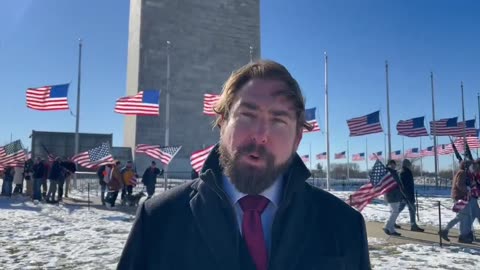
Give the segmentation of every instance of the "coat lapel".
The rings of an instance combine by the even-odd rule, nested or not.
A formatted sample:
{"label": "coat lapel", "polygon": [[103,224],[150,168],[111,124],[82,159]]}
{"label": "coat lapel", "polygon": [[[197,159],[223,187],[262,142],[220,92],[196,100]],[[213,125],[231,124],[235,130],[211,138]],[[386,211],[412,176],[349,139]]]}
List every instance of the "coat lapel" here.
{"label": "coat lapel", "polygon": [[[213,190],[204,182],[199,181],[196,187],[198,193],[190,200],[190,206],[197,226],[206,245],[205,248],[208,248],[218,264],[220,269],[227,269],[240,270],[239,253],[238,249],[239,245],[240,235],[233,211],[232,207],[226,202]],[[215,177],[211,171],[207,173],[207,177]]]}
{"label": "coat lapel", "polygon": [[308,199],[304,193],[305,180],[311,175],[297,155],[294,159],[290,168],[284,176],[287,180],[284,189],[284,193],[282,201],[276,214],[274,220],[272,227],[272,245],[269,265],[269,269],[297,269],[297,264],[300,256],[304,251],[306,243],[310,216],[309,211]]}

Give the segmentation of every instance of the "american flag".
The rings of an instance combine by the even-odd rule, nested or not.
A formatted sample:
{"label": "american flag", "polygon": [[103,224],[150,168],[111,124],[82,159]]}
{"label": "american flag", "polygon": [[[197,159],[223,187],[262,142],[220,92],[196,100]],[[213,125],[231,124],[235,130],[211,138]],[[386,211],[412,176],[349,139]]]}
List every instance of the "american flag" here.
{"label": "american flag", "polygon": [[454,153],[453,146],[452,148],[451,144],[442,144],[437,146],[437,154],[440,155],[448,155]]}
{"label": "american flag", "polygon": [[423,157],[430,156],[434,156],[434,146],[430,146],[425,149],[421,150],[421,156]]}
{"label": "american flag", "polygon": [[386,168],[381,162],[377,160],[374,165],[369,175],[370,182],[360,187],[360,189],[351,195],[351,201],[350,205],[356,208],[360,211],[362,211],[366,205],[367,205],[375,198],[389,192],[390,191],[397,187],[397,184],[393,177]]}
{"label": "american flag", "polygon": [[397,127],[398,135],[401,135],[409,137],[413,137],[428,136],[428,133],[424,125],[424,117],[416,117],[418,118],[414,118],[407,120],[401,120],[397,123]]}
{"label": "american flag", "polygon": [[346,157],[345,151],[339,153],[335,153],[334,158],[337,159],[345,159]]}
{"label": "american flag", "polygon": [[356,153],[358,154],[354,154],[352,157],[352,161],[364,161],[365,159],[365,153]]}
{"label": "american flag", "polygon": [[156,145],[140,144],[136,146],[136,153],[143,153],[155,159],[159,160],[166,165],[168,165],[177,153],[178,153],[182,146],[166,146],[162,147],[158,145]]}
{"label": "american flag", "polygon": [[192,168],[198,173],[200,172],[204,164],[204,163],[211,151],[215,146],[216,145],[213,145],[205,149],[197,151],[192,154],[190,158]]}
{"label": "american flag", "polygon": [[160,90],[147,90],[138,92],[135,96],[128,96],[117,99],[114,111],[117,113],[128,115],[148,115],[159,116],[159,108]]}
{"label": "american flag", "polygon": [[309,162],[309,155],[302,155],[301,158],[303,162]]}
{"label": "american flag", "polygon": [[440,120],[433,122],[435,121],[430,121],[430,127],[431,135],[442,136],[454,136],[458,133],[458,129],[457,122],[458,117],[454,117],[452,118],[440,119]]}
{"label": "american flag", "polygon": [[203,113],[206,115],[211,116],[215,116],[216,114],[214,111],[214,107],[215,107],[219,99],[220,99],[220,95],[205,93],[207,94],[204,94]]}
{"label": "american flag", "polygon": [[[473,149],[480,148],[480,142],[478,137],[466,137],[466,140],[470,148]],[[464,147],[464,142],[463,138],[459,137],[460,138],[456,138],[454,143],[458,150],[462,149],[462,152]]]}
{"label": "american flag", "polygon": [[26,92],[26,101],[27,107],[36,110],[45,111],[49,111],[68,110],[69,108],[67,96],[68,96],[68,90],[69,84],[63,84],[61,85],[56,85],[46,86],[34,88],[28,88]]}
{"label": "american flag", "polygon": [[463,137],[463,128],[465,125],[465,136],[470,137],[474,137],[478,136],[478,131],[475,126],[475,119],[471,119],[473,120],[468,120],[464,122],[458,122],[457,127],[458,127],[456,133],[451,135],[454,136]]}
{"label": "american flag", "polygon": [[395,160],[399,160],[403,158],[403,155],[402,155],[400,150],[395,151],[391,152],[391,159]]}
{"label": "american flag", "polygon": [[354,118],[347,120],[347,124],[349,128],[350,132],[350,136],[358,136],[383,132],[379,119],[379,111],[360,117]]}
{"label": "american flag", "polygon": [[327,153],[325,152],[319,154],[317,154],[316,157],[317,160],[323,160],[327,159]]}
{"label": "american flag", "polygon": [[312,125],[313,129],[310,131],[304,128],[303,131],[303,133],[313,132],[320,131],[320,129],[318,123],[316,119],[316,109],[314,106],[313,108],[307,109],[305,111],[305,116],[306,122],[307,122]]}
{"label": "american flag", "polygon": [[406,151],[405,156],[407,158],[417,158],[421,157],[421,154],[419,148],[411,148]]}
{"label": "american flag", "polygon": [[26,156],[25,149],[24,151],[23,146],[20,140],[16,140],[2,147],[0,147],[0,165],[3,167],[12,166],[16,166],[19,164],[23,164],[25,160]]}
{"label": "american flag", "polygon": [[87,151],[78,154],[72,157],[72,161],[73,161],[86,168],[92,168],[104,165],[111,164],[114,160],[111,154],[109,144],[103,142],[101,145]]}
{"label": "american flag", "polygon": [[369,157],[370,160],[377,160],[377,159],[381,160],[383,158],[382,155],[382,151],[379,151],[375,153],[372,153]]}

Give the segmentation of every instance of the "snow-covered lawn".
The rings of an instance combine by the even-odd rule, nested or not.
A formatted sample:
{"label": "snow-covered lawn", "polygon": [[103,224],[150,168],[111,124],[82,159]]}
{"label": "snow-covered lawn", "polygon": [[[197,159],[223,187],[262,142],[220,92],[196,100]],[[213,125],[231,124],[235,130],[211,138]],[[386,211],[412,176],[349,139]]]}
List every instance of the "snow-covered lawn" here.
{"label": "snow-covered lawn", "polygon": [[[90,208],[70,205],[54,205],[42,203],[35,205],[24,197],[14,197],[10,198],[0,197],[0,269],[99,269],[103,270],[115,268],[133,221],[134,216],[122,212],[95,207]],[[375,269],[475,269],[480,263],[480,250],[450,246],[442,249],[436,246],[415,243],[407,244],[397,244],[381,239],[369,237],[371,262]],[[447,197],[429,198],[420,197],[421,213],[421,225],[438,225],[438,209],[435,202],[439,200],[446,207],[451,207],[452,203]],[[367,221],[385,221],[388,215],[388,206],[381,200],[377,200],[371,205],[367,206],[363,213]],[[455,215],[448,209],[442,207],[442,224],[446,222]],[[407,209],[399,217],[399,223],[408,223],[409,219]],[[339,197],[346,200],[351,192],[331,192]],[[86,199],[87,193],[73,192],[70,197]],[[98,200],[94,193],[92,197]]]}

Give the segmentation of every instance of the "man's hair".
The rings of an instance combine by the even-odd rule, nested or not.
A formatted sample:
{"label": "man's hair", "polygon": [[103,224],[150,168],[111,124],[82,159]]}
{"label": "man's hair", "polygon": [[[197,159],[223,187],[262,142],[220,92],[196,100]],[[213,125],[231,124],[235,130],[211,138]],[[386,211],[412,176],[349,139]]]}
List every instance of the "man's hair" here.
{"label": "man's hair", "polygon": [[230,114],[232,106],[237,96],[238,91],[248,82],[253,79],[265,79],[283,81],[287,87],[287,91],[282,94],[294,103],[293,104],[296,111],[297,125],[297,129],[301,130],[302,126],[309,131],[313,129],[312,125],[306,122],[305,117],[305,101],[300,88],[296,80],[291,75],[287,69],[282,65],[276,62],[267,60],[260,60],[248,64],[233,72],[225,83],[223,87],[221,96],[214,109],[214,110],[218,115],[214,122],[214,126],[219,126],[222,118],[227,119]]}
{"label": "man's hair", "polygon": [[157,162],[153,161],[152,160],[151,165],[156,165],[156,163]]}
{"label": "man's hair", "polygon": [[396,166],[396,161],[394,160],[389,160],[387,164],[387,165],[391,165],[392,164]]}

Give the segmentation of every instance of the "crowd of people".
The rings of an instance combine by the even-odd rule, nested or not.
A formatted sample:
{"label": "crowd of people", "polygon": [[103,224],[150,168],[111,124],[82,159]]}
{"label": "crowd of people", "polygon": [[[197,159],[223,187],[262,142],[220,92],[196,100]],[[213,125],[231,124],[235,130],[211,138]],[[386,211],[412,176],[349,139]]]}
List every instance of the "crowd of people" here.
{"label": "crowd of people", "polygon": [[[13,195],[22,195],[30,197],[35,204],[40,202],[53,203],[63,202],[63,198],[68,198],[71,180],[76,171],[76,164],[68,159],[62,160],[59,156],[52,161],[50,161],[37,157],[34,162],[31,158],[23,164],[19,164],[15,166],[6,166],[1,176],[3,179],[1,195],[9,197]],[[102,206],[113,207],[120,191],[121,193],[121,204],[124,205],[128,204],[133,205],[137,196],[133,194],[133,189],[137,184],[138,175],[135,169],[132,161],[127,161],[124,167],[120,161],[115,161],[110,164],[102,165],[97,168],[97,174],[99,181]],[[150,166],[146,169],[142,176],[142,182],[146,189],[147,194],[147,199],[151,198],[155,192],[156,179],[163,174],[163,169],[161,170],[156,167],[156,162],[152,161]]]}
{"label": "crowd of people", "polygon": [[76,171],[76,165],[68,159],[63,160],[58,157],[52,161],[47,161],[39,157],[34,160],[29,159],[23,164],[19,164],[15,166],[6,166],[3,172],[3,182],[1,195],[5,196],[20,195],[29,196],[36,203],[43,201],[50,203],[56,203],[62,201],[64,197],[68,197],[68,193],[70,188],[71,179]]}
{"label": "crowd of people", "polygon": [[[460,222],[460,232],[458,239],[458,243],[472,243],[474,240],[474,234],[472,228],[473,222],[478,219],[480,223],[480,208],[478,204],[478,199],[480,196],[480,158],[474,161],[466,159],[460,162],[459,169],[452,180],[451,197],[454,203],[452,210],[457,213],[455,217],[447,223],[446,227],[439,232],[440,236],[446,241],[450,241],[449,234],[450,229]],[[401,236],[401,234],[395,230],[402,227],[396,224],[396,220],[403,209],[408,206],[410,217],[411,231],[421,232],[425,231],[416,224],[416,215],[414,181],[411,169],[412,165],[408,158],[402,161],[402,168],[399,174],[396,169],[396,161],[390,160],[387,164],[387,169],[393,177],[397,183],[397,187],[387,193],[383,196],[390,207],[390,215],[385,224],[383,230],[388,235]]]}
{"label": "crowd of people", "polygon": [[468,160],[464,160],[460,163],[460,167],[453,178],[451,196],[455,203],[453,211],[457,212],[456,217],[449,221],[446,227],[440,233],[441,237],[446,241],[450,241],[448,235],[450,229],[458,223],[460,223],[460,234],[458,238],[458,242],[463,243],[472,243],[474,240],[474,235],[472,229],[473,222],[478,219],[480,223],[480,209],[478,203],[478,199],[480,195],[480,158],[474,161]]}

